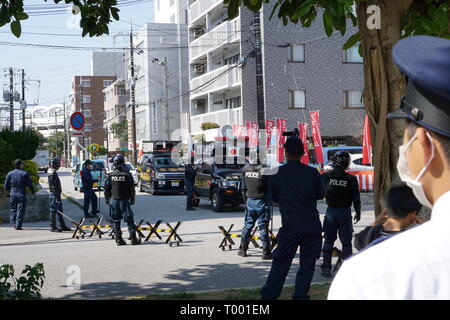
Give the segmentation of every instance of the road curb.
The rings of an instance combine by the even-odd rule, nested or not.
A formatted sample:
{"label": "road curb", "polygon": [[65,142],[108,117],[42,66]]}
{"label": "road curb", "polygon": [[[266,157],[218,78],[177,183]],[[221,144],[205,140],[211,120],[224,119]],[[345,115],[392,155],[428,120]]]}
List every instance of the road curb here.
{"label": "road curb", "polygon": [[84,207],[84,204],[83,204],[76,199],[64,193],[62,193],[63,197],[69,201],[70,202],[77,206],[81,209],[85,208]]}

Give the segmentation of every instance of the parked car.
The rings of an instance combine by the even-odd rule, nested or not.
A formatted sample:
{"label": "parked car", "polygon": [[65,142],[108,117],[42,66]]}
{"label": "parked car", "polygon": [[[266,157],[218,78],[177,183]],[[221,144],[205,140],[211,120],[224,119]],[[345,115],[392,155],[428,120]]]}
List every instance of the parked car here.
{"label": "parked car", "polygon": [[206,160],[199,164],[195,181],[195,194],[198,201],[194,204],[198,206],[200,199],[209,200],[214,211],[219,212],[223,211],[225,209],[225,205],[238,206],[244,202],[244,199],[242,191],[243,177],[241,170],[245,164],[238,164],[225,160],[223,164],[217,164],[212,158],[210,161]]}
{"label": "parked car", "polygon": [[32,161],[36,163],[39,169],[39,171],[42,171],[47,172],[49,167],[50,155],[48,150],[37,150],[36,155],[32,160]]}
{"label": "parked car", "polygon": [[[93,179],[97,181],[93,187],[101,190],[104,186],[106,179],[106,169],[105,164],[103,160],[91,160],[93,163],[93,169],[91,172]],[[77,164],[75,168],[72,170],[73,176],[73,180],[74,190],[82,192],[82,177],[84,166],[84,161]]]}
{"label": "parked car", "polygon": [[138,180],[137,171],[130,162],[126,162],[125,165],[128,170],[132,175],[133,176],[134,184],[136,185],[138,184]]}
{"label": "parked car", "polygon": [[[349,167],[347,171],[373,171],[374,167],[370,165],[366,165],[362,164],[362,160],[363,156],[362,154],[350,154],[351,158],[350,166]],[[331,167],[332,161],[330,160],[324,167],[324,171],[328,171],[331,170],[332,166]]]}

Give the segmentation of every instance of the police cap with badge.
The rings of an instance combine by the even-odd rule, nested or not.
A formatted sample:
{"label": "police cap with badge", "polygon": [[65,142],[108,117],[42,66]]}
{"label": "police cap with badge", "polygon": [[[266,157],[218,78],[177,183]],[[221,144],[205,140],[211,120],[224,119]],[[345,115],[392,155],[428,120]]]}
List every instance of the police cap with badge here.
{"label": "police cap with badge", "polygon": [[388,114],[388,119],[408,119],[429,130],[450,138],[450,40],[429,36],[415,36],[400,40],[393,48],[392,56],[399,69],[405,74],[408,79],[408,83],[406,93],[402,99],[400,109]]}

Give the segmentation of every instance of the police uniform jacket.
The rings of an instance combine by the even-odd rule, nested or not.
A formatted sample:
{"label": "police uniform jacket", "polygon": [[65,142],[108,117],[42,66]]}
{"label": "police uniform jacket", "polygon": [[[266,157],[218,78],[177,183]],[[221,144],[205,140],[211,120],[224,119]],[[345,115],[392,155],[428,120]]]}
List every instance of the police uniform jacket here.
{"label": "police uniform jacket", "polygon": [[323,180],[325,184],[325,192],[326,202],[329,207],[336,208],[346,208],[351,207],[352,203],[353,203],[356,213],[361,213],[361,208],[360,195],[358,181],[356,177],[339,168],[335,168],[323,174]]}
{"label": "police uniform jacket", "polygon": [[185,183],[186,191],[188,192],[192,192],[194,191],[194,187],[195,179],[197,171],[193,166],[189,164],[189,165],[186,166],[185,171]]}
{"label": "police uniform jacket", "polygon": [[258,199],[262,198],[267,195],[268,189],[268,182],[269,176],[264,172],[264,168],[260,165],[255,165],[246,165],[243,169],[243,174],[246,191],[247,198]]}
{"label": "police uniform jacket", "polygon": [[447,192],[438,199],[434,205],[431,216],[431,220],[421,225],[398,234],[355,255],[344,262],[334,279],[329,292],[328,299],[344,300],[351,299],[368,299],[372,300],[379,299],[387,300],[424,299],[450,299],[450,249],[450,216],[449,212],[450,202],[450,192]]}
{"label": "police uniform jacket", "polygon": [[278,167],[276,174],[269,176],[269,192],[271,197],[274,201],[279,203],[279,208],[281,215],[283,228],[286,230],[291,230],[295,231],[299,224],[314,223],[319,219],[319,214],[317,208],[317,200],[323,199],[324,195],[324,191],[320,173],[315,169],[300,163],[299,161],[289,161],[284,165]]}
{"label": "police uniform jacket", "polygon": [[82,181],[83,189],[88,190],[93,188],[94,181],[95,182],[89,169],[85,167],[83,170],[82,179]]}
{"label": "police uniform jacket", "polygon": [[115,169],[112,173],[108,174],[105,184],[104,191],[105,199],[108,200],[112,198],[114,200],[129,200],[134,202],[135,198],[135,192],[134,181],[132,175],[127,171]]}
{"label": "police uniform jacket", "polygon": [[11,194],[26,195],[26,186],[34,193],[35,191],[33,186],[32,181],[27,171],[20,169],[14,169],[8,173],[5,182],[5,190]]}
{"label": "police uniform jacket", "polygon": [[49,173],[48,178],[49,191],[59,198],[61,197],[62,189],[60,179],[56,171],[53,170],[53,171]]}

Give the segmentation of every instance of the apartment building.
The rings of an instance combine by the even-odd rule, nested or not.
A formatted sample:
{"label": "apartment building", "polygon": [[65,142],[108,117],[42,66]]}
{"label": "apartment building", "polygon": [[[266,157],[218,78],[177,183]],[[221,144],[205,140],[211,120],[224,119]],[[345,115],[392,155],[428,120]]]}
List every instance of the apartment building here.
{"label": "apartment building", "polygon": [[[278,18],[269,19],[274,3],[264,5],[260,13],[262,45],[265,110],[265,119],[283,118],[288,120],[288,130],[297,127],[298,122],[309,122],[309,111],[320,110],[321,130],[325,143],[339,143],[356,144],[363,133],[363,122],[365,111],[361,101],[363,82],[363,64],[356,47],[344,52],[342,46],[346,39],[338,33],[327,39],[320,15],[309,29],[293,24],[284,25]],[[190,0],[189,13],[189,51],[191,135],[203,134],[202,123],[211,122],[221,125],[243,124],[247,121],[257,122],[256,75],[255,59],[252,55],[255,38],[253,25],[254,13],[241,6],[238,18],[228,20],[227,9],[222,0]],[[349,26],[348,35],[352,35],[357,30]]]}
{"label": "apartment building", "polygon": [[[104,116],[104,97],[103,90],[112,84],[116,80],[116,76],[74,76],[72,81],[71,92],[71,98],[69,109],[71,113],[77,111],[81,112],[85,115],[86,125],[83,136],[79,141],[86,147],[93,143],[104,145],[106,134],[103,124]],[[72,155],[78,155],[80,150],[73,142]]]}
{"label": "apartment building", "polygon": [[117,80],[103,90],[104,98],[104,120],[103,122],[107,137],[104,146],[107,148],[109,156],[118,152],[129,152],[128,146],[127,129],[127,114],[126,109],[129,98],[129,94],[126,89],[125,80]]}

